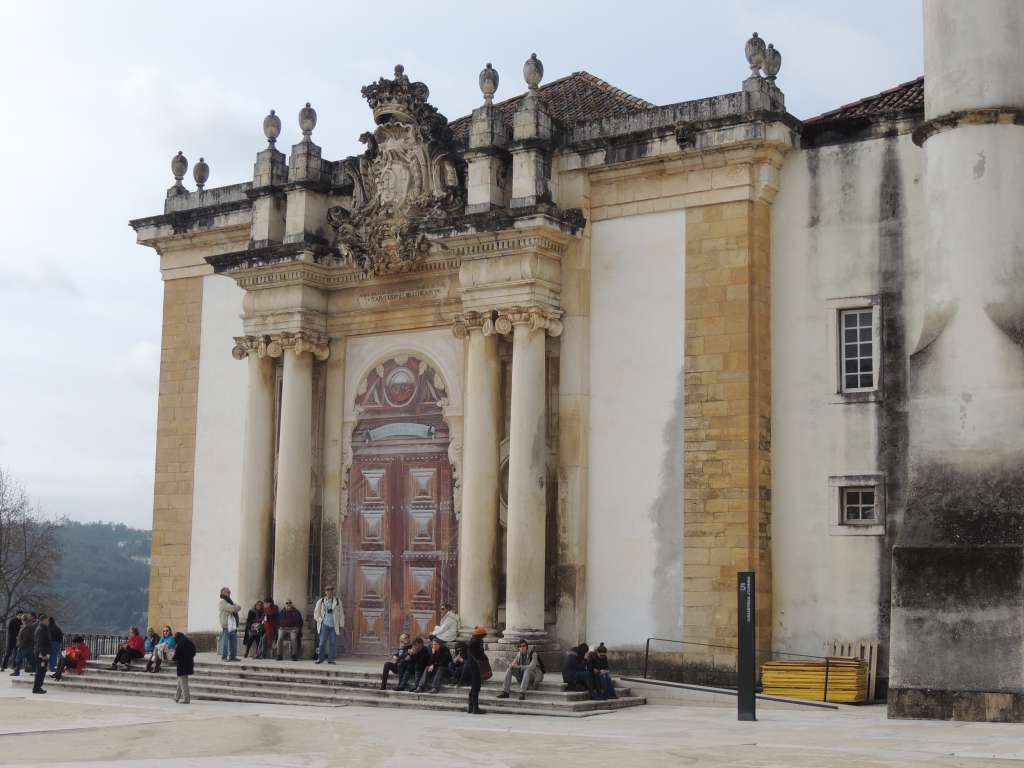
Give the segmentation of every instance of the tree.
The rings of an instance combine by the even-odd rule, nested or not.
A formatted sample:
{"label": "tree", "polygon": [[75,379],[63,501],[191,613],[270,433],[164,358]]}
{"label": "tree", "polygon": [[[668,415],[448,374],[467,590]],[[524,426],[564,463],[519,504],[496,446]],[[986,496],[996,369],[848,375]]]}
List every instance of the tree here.
{"label": "tree", "polygon": [[18,609],[53,612],[59,601],[58,595],[51,589],[51,579],[62,553],[56,533],[61,521],[46,518],[29,500],[23,488],[0,467],[0,622],[3,627]]}

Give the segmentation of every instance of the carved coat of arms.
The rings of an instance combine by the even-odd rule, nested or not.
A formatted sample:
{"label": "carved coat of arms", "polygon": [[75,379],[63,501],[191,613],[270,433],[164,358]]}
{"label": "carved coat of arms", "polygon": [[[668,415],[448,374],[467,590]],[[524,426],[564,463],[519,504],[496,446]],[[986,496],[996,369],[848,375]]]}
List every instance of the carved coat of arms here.
{"label": "carved coat of arms", "polygon": [[344,261],[372,274],[384,274],[407,271],[430,250],[423,231],[428,227],[442,224],[450,217],[461,213],[464,203],[461,165],[446,118],[427,102],[429,91],[425,83],[409,81],[402,66],[397,65],[392,81],[384,78],[363,88],[362,94],[372,109],[378,128],[359,137],[367,149],[362,155],[341,161],[343,185],[351,185],[351,207],[338,206],[328,209],[328,220],[336,233],[333,246]]}

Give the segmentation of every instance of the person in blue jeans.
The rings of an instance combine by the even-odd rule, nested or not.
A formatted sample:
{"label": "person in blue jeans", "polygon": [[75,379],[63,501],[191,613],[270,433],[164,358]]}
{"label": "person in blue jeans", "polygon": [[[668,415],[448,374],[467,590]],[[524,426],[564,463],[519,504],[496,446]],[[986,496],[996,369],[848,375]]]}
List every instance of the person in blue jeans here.
{"label": "person in blue jeans", "polygon": [[317,627],[318,637],[318,647],[316,663],[319,664],[325,661],[329,664],[335,664],[338,631],[344,628],[344,613],[340,602],[335,595],[335,590],[333,586],[326,586],[323,597],[318,600],[314,608],[314,619]]}
{"label": "person in blue jeans", "polygon": [[220,592],[218,607],[220,624],[222,628],[219,649],[223,661],[230,662],[238,662],[237,647],[238,615],[242,607],[231,599],[231,590],[227,587],[223,587]]}
{"label": "person in blue jeans", "polygon": [[63,632],[56,622],[52,615],[49,620],[49,625],[51,640],[50,654],[48,660],[49,669],[51,673],[56,672],[57,662],[60,656],[61,648],[63,641]]}

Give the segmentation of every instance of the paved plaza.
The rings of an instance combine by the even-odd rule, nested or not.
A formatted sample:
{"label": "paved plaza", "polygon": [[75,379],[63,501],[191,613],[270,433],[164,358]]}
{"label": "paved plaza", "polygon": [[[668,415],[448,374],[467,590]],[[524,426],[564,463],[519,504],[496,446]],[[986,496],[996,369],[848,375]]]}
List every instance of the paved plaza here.
{"label": "paved plaza", "polygon": [[821,766],[1024,766],[1024,725],[887,720],[882,706],[826,710],[780,705],[761,706],[758,723],[737,723],[732,699],[695,694],[678,705],[654,705],[576,720],[543,716],[471,715],[360,707],[329,708],[197,702],[185,707],[168,700],[75,693],[52,688],[47,696],[34,696],[0,681],[0,764],[13,765],[224,766],[318,766],[488,768],[547,766],[599,768],[605,766],[738,766]]}

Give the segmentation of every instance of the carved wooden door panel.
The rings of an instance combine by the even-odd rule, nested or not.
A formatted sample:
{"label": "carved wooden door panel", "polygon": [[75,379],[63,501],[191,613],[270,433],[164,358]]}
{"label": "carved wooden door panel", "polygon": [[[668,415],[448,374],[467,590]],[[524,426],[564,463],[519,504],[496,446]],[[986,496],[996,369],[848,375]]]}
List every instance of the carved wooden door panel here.
{"label": "carved wooden door panel", "polygon": [[451,474],[447,455],[405,456],[402,471],[402,492],[405,523],[405,546],[401,554],[402,572],[401,584],[394,583],[395,604],[401,607],[403,625],[410,635],[426,637],[439,619],[439,605],[446,600],[454,602],[455,574],[454,568],[457,556],[456,527],[453,523],[451,504]]}
{"label": "carved wooden door panel", "polygon": [[379,653],[385,650],[390,640],[394,573],[393,538],[400,521],[395,506],[397,481],[400,471],[400,463],[397,457],[374,457],[369,460],[355,462],[351,471],[353,480],[351,513],[347,521],[349,550],[347,559],[349,566],[348,618],[351,622],[353,653]]}

